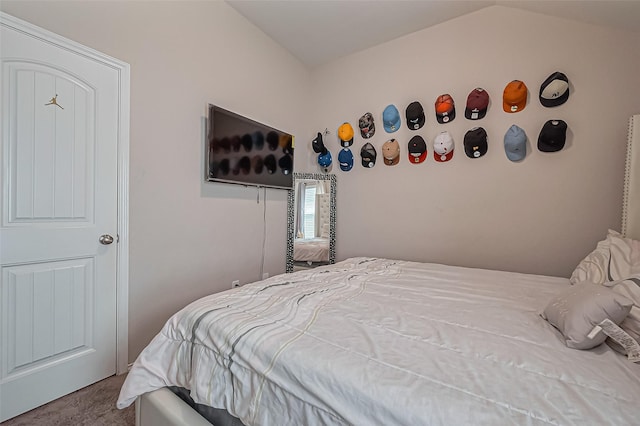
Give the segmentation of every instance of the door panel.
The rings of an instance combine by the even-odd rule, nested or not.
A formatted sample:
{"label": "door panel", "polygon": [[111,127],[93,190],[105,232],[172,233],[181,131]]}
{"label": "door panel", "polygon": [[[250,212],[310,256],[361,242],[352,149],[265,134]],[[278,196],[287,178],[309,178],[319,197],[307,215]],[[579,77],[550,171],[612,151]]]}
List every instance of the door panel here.
{"label": "door panel", "polygon": [[0,422],[114,374],[116,370],[116,244],[101,245],[98,238],[103,234],[117,235],[117,164],[119,96],[119,75],[117,70],[87,56],[45,41],[38,37],[3,26],[1,35],[2,163],[2,222],[0,228]]}

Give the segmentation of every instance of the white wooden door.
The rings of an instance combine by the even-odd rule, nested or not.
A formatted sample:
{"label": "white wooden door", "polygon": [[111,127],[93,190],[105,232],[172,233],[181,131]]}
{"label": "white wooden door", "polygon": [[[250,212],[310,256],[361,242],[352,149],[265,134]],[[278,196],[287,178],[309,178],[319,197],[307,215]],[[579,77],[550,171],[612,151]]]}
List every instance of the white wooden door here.
{"label": "white wooden door", "polygon": [[[0,344],[0,422],[116,373],[116,282],[118,189],[117,164],[119,80],[117,71],[86,56],[26,33],[2,25],[0,48],[1,61],[2,165],[2,214],[0,232]],[[105,246],[98,241],[102,235],[111,235],[115,241]]]}

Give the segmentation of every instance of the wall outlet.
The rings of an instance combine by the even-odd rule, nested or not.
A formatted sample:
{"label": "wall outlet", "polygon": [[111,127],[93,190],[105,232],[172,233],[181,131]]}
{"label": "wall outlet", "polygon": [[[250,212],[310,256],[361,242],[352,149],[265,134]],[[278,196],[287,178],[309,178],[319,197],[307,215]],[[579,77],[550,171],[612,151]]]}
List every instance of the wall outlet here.
{"label": "wall outlet", "polygon": [[270,273],[266,272],[262,274],[262,278],[263,280],[269,278],[269,274]]}
{"label": "wall outlet", "polygon": [[240,286],[240,281],[238,280],[234,280],[233,282],[232,280],[231,288],[235,288]]}

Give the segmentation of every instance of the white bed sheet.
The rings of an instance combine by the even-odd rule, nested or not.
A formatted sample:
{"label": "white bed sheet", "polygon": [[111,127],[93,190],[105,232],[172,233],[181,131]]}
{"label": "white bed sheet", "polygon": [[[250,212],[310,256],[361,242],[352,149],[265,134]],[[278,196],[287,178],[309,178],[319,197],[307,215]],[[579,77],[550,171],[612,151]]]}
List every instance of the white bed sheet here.
{"label": "white bed sheet", "polygon": [[189,388],[194,401],[227,410],[248,425],[310,425],[333,424],[374,425],[466,425],[527,424],[626,425],[637,424],[640,413],[640,368],[604,345],[586,352],[565,347],[556,331],[538,315],[550,298],[568,284],[568,279],[381,259],[354,258],[329,266],[279,276],[200,299],[173,316],[135,362],[120,393],[118,407],[129,406],[137,396],[170,384]]}
{"label": "white bed sheet", "polygon": [[329,259],[329,239],[318,237],[317,238],[307,239],[294,239],[294,251],[293,260],[296,261],[321,262],[327,262]]}

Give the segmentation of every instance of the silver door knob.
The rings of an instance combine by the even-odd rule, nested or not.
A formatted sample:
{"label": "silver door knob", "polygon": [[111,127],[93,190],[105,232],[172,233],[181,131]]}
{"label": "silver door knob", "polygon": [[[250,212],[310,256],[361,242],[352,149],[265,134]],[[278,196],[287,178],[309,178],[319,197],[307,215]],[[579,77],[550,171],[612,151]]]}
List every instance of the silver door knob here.
{"label": "silver door knob", "polygon": [[106,245],[112,244],[114,240],[112,236],[108,234],[105,234],[100,236],[99,241],[101,244]]}

